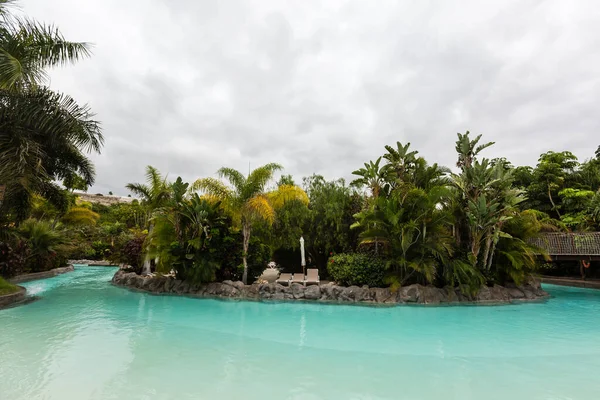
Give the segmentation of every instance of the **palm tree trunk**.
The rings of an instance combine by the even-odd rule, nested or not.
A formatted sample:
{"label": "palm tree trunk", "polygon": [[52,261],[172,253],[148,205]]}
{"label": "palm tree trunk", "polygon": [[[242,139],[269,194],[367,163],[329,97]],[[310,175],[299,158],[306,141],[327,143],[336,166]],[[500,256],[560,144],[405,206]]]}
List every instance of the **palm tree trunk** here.
{"label": "palm tree trunk", "polygon": [[487,270],[490,271],[492,266],[493,259],[497,244],[498,240],[499,239],[495,238],[494,239],[488,261],[487,266]]}
{"label": "palm tree trunk", "polygon": [[251,233],[251,228],[248,224],[244,224],[242,229],[243,237],[243,263],[244,269],[242,278],[242,282],[246,285],[248,276],[248,267],[247,258],[249,246],[249,242]]}
{"label": "palm tree trunk", "polygon": [[479,259],[479,255],[481,247],[481,243],[482,237],[478,234],[472,234],[471,237],[472,242],[471,243],[471,254],[473,257],[472,261],[473,265],[473,267],[477,267]]}
{"label": "palm tree trunk", "polygon": [[[144,264],[142,270],[142,275],[149,275],[151,272],[151,260],[146,256],[144,260]],[[153,226],[152,224],[149,226],[148,235],[152,235],[151,234],[153,230]]]}
{"label": "palm tree trunk", "polygon": [[493,235],[489,233],[487,239],[486,237],[485,249],[483,259],[483,265],[484,269],[489,270],[488,265],[489,254],[492,246]]}

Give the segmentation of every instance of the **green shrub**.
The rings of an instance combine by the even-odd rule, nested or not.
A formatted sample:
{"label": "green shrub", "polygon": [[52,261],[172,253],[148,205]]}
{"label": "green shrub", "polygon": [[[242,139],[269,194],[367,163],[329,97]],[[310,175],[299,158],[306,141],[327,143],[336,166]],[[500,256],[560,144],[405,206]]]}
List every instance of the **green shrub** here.
{"label": "green shrub", "polygon": [[6,295],[17,292],[19,290],[18,286],[12,284],[6,281],[1,277],[0,278],[0,296],[2,295]]}
{"label": "green shrub", "polygon": [[26,243],[29,249],[26,261],[26,269],[32,272],[39,272],[48,270],[65,265],[67,252],[66,239],[61,231],[56,230],[49,222],[30,219],[21,224],[20,232]]}
{"label": "green shrub", "polygon": [[379,259],[369,255],[356,253],[358,254],[340,254],[330,257],[328,263],[328,271],[333,280],[342,285],[359,285],[357,286],[367,285],[371,287],[378,287],[382,286],[385,273],[385,263]]}
{"label": "green shrub", "polygon": [[143,246],[147,235],[139,232],[136,236],[130,237],[121,234],[115,244],[115,249],[111,254],[109,258],[110,261],[116,264],[123,264],[130,265],[136,273],[140,274],[142,272],[143,262]]}
{"label": "green shrub", "polygon": [[4,242],[0,242],[0,276],[7,278],[9,278],[24,272],[26,264],[26,260],[29,253],[29,248],[25,242],[21,240],[18,240],[10,245]]}

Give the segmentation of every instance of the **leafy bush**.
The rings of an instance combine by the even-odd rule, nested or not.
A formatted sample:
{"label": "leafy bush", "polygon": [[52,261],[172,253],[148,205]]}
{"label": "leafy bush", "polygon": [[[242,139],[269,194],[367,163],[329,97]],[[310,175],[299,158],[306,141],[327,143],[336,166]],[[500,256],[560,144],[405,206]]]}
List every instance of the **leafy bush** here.
{"label": "leafy bush", "polygon": [[367,285],[371,287],[377,287],[382,286],[385,273],[385,263],[381,260],[366,254],[351,254],[340,254],[330,257],[328,263],[328,271],[331,277],[338,283],[344,285],[359,285],[357,286]]}
{"label": "leafy bush", "polygon": [[107,243],[101,240],[97,240],[93,242],[92,241],[91,246],[94,251],[94,258],[92,259],[104,259],[109,257],[111,253],[111,247],[110,243]]}
{"label": "leafy bush", "polygon": [[129,265],[139,274],[141,271],[143,264],[142,254],[143,252],[143,247],[147,234],[138,234],[132,238],[128,238],[124,234],[119,236],[123,238],[124,244],[119,239],[115,245],[115,249],[109,258],[111,262]]}
{"label": "leafy bush", "polygon": [[[210,251],[213,255],[214,259],[219,263],[220,267],[216,272],[216,279],[220,281],[225,280],[241,280],[243,273],[243,263],[242,256],[243,252],[241,232],[237,232],[225,228],[220,236],[214,235],[210,243]],[[262,273],[266,265],[270,261],[271,255],[271,249],[257,237],[251,237],[249,245],[248,258],[248,283],[252,283],[253,280]]]}
{"label": "leafy bush", "polygon": [[8,278],[24,272],[27,254],[29,249],[24,241],[17,241],[13,244],[9,245],[8,243],[0,242],[0,276]]}
{"label": "leafy bush", "polygon": [[66,240],[62,233],[56,230],[47,222],[30,219],[24,222],[20,228],[20,232],[26,242],[29,249],[26,260],[26,270],[33,272],[39,272],[66,265],[66,257],[67,251]]}

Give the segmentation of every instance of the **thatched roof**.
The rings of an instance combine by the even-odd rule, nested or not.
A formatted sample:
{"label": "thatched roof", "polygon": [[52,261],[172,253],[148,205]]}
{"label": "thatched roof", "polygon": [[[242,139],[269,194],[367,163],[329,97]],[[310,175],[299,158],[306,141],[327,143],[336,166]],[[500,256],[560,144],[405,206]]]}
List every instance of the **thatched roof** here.
{"label": "thatched roof", "polygon": [[531,243],[541,248],[545,249],[550,256],[600,256],[600,232],[585,232],[581,233],[544,233],[534,239],[530,240]]}

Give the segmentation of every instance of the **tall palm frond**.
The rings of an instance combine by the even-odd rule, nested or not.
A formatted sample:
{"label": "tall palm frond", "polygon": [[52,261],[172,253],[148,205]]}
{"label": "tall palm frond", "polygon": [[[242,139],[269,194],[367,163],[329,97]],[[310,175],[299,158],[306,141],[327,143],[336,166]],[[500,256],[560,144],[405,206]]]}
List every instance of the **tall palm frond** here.
{"label": "tall palm frond", "polygon": [[218,170],[218,175],[222,178],[227,179],[234,187],[236,191],[242,191],[246,184],[246,177],[240,172],[232,168],[224,167]]}
{"label": "tall palm frond", "polygon": [[386,180],[387,182],[387,172],[384,168],[380,166],[382,157],[379,157],[375,162],[371,161],[364,163],[364,168],[361,168],[352,172],[352,174],[359,177],[355,179],[349,184],[352,186],[365,186],[370,190],[373,197],[378,197],[381,192],[387,190]]}
{"label": "tall palm frond", "polygon": [[13,89],[26,86],[35,86],[47,80],[47,68],[73,63],[83,58],[90,56],[90,44],[67,41],[56,27],[39,23],[26,18],[19,18],[9,14],[3,4],[2,9],[3,22],[0,31],[0,89]]}
{"label": "tall palm frond", "polygon": [[250,221],[257,220],[266,220],[270,225],[274,221],[275,215],[275,211],[267,196],[265,195],[258,195],[249,199],[245,204],[243,213]]}
{"label": "tall palm frond", "polygon": [[242,229],[243,243],[243,253],[242,257],[244,266],[243,282],[247,284],[247,276],[248,270],[247,257],[252,228],[254,224],[262,220],[272,225],[275,217],[275,205],[283,204],[289,199],[295,198],[304,201],[307,195],[299,188],[291,188],[283,185],[281,193],[265,193],[267,185],[272,179],[275,172],[283,168],[277,163],[270,163],[252,170],[245,179],[242,173],[230,168],[221,168],[218,172],[219,176],[228,180],[232,187],[227,186],[222,182],[213,178],[207,178],[199,179],[191,186],[190,191],[201,191],[204,195],[208,195],[211,200],[215,199],[221,201],[222,207],[232,218],[233,222]]}
{"label": "tall palm frond", "polygon": [[130,183],[126,185],[126,188],[135,194],[141,197],[142,202],[148,207],[150,212],[154,211],[164,205],[168,201],[172,194],[172,189],[171,185],[167,180],[155,167],[148,165],[146,168],[146,184],[134,183]]}
{"label": "tall palm frond", "polygon": [[272,180],[275,172],[281,170],[282,166],[276,163],[270,163],[263,166],[257,168],[252,171],[247,178],[246,183],[242,196],[247,199],[253,197],[254,195],[262,193],[265,189],[267,184]]}

